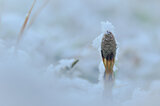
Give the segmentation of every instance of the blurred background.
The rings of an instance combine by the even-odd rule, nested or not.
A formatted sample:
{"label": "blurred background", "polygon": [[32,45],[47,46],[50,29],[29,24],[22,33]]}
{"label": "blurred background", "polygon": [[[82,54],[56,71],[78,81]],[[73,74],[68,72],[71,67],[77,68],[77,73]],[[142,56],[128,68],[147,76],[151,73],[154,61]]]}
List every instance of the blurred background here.
{"label": "blurred background", "polygon": [[[17,72],[27,76],[23,71],[28,71],[34,72],[34,75],[28,76],[29,80],[31,76],[35,78],[35,72],[37,72],[41,75],[45,71],[48,66],[52,65],[53,68],[58,65],[60,60],[65,59],[70,59],[75,58],[80,60],[72,71],[76,73],[75,76],[86,81],[90,84],[97,84],[98,82],[99,71],[98,66],[101,61],[101,57],[97,50],[92,47],[92,41],[101,34],[101,21],[109,21],[115,26],[115,37],[118,43],[118,48],[116,64],[117,69],[116,75],[116,79],[122,82],[127,82],[127,87],[123,89],[127,90],[123,99],[123,102],[131,99],[137,102],[130,102],[133,104],[139,102],[142,104],[145,103],[142,99],[135,100],[133,92],[137,91],[137,89],[141,89],[143,93],[148,92],[142,96],[140,92],[136,96],[148,97],[150,103],[155,103],[155,105],[159,105],[157,98],[159,94],[159,90],[155,90],[153,86],[160,88],[160,41],[160,12],[159,14],[160,6],[160,0],[86,0],[37,0],[28,22],[34,21],[28,25],[18,46],[18,56],[13,53],[16,43],[18,35],[25,19],[26,15],[31,7],[33,0],[0,0],[0,63],[1,77],[5,72],[5,81],[7,81],[8,73],[13,73]],[[1,82],[7,84],[2,79]],[[152,98],[153,94],[158,94]],[[148,101],[146,97],[144,101]],[[0,88],[2,93],[4,91]]]}

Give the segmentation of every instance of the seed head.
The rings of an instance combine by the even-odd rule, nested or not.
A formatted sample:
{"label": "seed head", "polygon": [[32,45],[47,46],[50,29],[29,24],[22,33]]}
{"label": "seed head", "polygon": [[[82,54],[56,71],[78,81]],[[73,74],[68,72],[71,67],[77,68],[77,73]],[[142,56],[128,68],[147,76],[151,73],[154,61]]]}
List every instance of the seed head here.
{"label": "seed head", "polygon": [[110,32],[106,32],[108,33],[105,33],[102,39],[101,45],[101,49],[102,57],[108,59],[106,60],[110,60],[115,57],[116,53],[116,50],[117,46],[116,48],[117,45],[114,37],[112,33]]}
{"label": "seed head", "polygon": [[107,31],[108,32],[104,34],[102,39],[101,46],[101,53],[103,61],[105,68],[105,73],[104,77],[106,77],[108,81],[109,80],[113,80],[114,78],[113,68],[116,54],[116,50],[117,46],[114,36],[111,32]]}

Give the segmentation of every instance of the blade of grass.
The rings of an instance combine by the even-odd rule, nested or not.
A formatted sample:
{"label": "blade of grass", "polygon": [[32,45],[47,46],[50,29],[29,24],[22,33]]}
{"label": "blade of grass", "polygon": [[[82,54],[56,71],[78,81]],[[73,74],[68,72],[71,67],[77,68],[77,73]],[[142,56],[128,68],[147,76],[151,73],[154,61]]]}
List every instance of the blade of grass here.
{"label": "blade of grass", "polygon": [[38,9],[37,10],[33,15],[31,19],[30,20],[28,27],[29,28],[33,23],[34,21],[35,23],[35,20],[37,17],[46,6],[50,0],[45,0],[45,1],[42,6]]}
{"label": "blade of grass", "polygon": [[74,59],[76,60],[72,63],[71,68],[73,68],[79,61],[79,59]]}
{"label": "blade of grass", "polygon": [[27,24],[30,16],[33,8],[36,2],[36,0],[34,0],[34,1],[29,11],[30,12],[28,12],[22,27],[19,34],[17,41],[17,43],[18,45],[22,37]]}

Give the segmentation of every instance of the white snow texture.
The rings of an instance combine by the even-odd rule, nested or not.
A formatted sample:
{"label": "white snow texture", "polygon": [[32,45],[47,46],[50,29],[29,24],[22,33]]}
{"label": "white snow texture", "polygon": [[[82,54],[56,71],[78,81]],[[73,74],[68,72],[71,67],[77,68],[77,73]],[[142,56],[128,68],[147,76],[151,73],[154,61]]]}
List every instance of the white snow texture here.
{"label": "white snow texture", "polygon": [[[16,40],[25,19],[25,16],[32,4],[34,0],[0,0],[0,106],[160,106],[159,98],[160,98],[160,55],[160,42],[159,10],[159,0],[108,0],[101,0],[97,1],[91,0],[50,0],[41,11],[42,6],[46,0],[36,0],[36,4],[33,10],[29,21],[34,18],[31,16],[36,16],[31,26],[27,27],[21,40],[18,46],[16,46]],[[104,97],[103,92],[103,80],[104,66],[102,62],[101,57],[91,45],[92,40],[95,38],[93,45],[100,49],[102,35],[108,30],[112,32],[119,43],[118,47],[119,49],[118,60],[116,60],[116,66],[118,66],[116,73],[116,82],[113,88],[111,97]],[[80,61],[72,68],[72,64],[76,58]],[[112,24],[107,21],[102,23],[102,31],[100,27],[100,21],[104,20],[109,20]],[[116,35],[115,35],[113,25],[115,26]]]}

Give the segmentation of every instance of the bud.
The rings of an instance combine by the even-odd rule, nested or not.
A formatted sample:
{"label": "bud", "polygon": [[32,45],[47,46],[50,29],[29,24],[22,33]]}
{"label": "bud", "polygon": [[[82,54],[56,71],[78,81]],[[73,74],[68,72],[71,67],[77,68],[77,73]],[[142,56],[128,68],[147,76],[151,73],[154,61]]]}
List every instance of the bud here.
{"label": "bud", "polygon": [[111,32],[107,31],[108,32],[104,34],[102,39],[101,46],[101,53],[103,61],[105,67],[105,71],[104,78],[107,80],[111,80],[113,81],[114,79],[114,75],[113,68],[115,60],[116,52],[117,45],[113,34]]}

